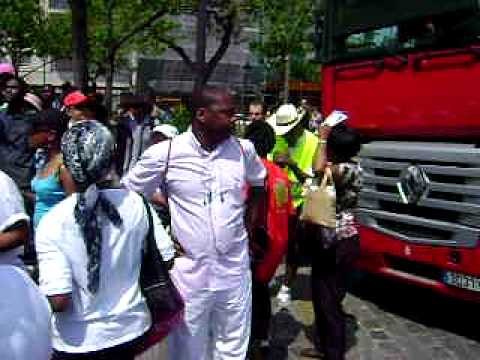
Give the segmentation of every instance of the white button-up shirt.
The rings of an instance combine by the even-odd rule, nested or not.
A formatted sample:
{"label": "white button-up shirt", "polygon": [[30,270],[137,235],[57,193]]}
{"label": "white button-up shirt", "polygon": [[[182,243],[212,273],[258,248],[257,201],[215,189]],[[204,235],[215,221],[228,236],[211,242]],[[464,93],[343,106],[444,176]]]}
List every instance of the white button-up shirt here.
{"label": "white button-up shirt", "polygon": [[[3,232],[15,224],[20,221],[28,222],[29,218],[25,211],[24,206],[23,199],[19,190],[15,183],[7,174],[0,170],[0,187],[1,191],[0,200],[0,233]],[[23,255],[24,247],[20,246],[13,249],[5,251],[0,251],[0,265],[14,265],[23,267],[23,263],[19,256]]]}
{"label": "white button-up shirt", "polygon": [[220,144],[210,152],[202,148],[192,132],[188,131],[172,140],[166,178],[165,176],[169,147],[168,141],[150,147],[143,155],[137,164],[123,180],[124,185],[129,189],[151,195],[159,188],[166,189],[172,221],[172,231],[186,252],[186,256],[176,259],[172,275],[184,296],[188,298],[197,289],[221,290],[238,286],[246,277],[249,271],[248,238],[244,222],[245,208],[248,186],[264,186],[266,171],[253,146],[249,141],[241,140],[231,137]]}

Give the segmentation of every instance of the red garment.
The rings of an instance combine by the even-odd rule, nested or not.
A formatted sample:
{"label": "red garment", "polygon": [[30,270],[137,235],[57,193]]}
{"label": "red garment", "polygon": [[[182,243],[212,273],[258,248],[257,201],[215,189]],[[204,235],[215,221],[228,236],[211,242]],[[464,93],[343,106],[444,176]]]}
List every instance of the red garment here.
{"label": "red garment", "polygon": [[281,168],[266,159],[262,159],[264,165],[267,171],[266,189],[267,191],[267,206],[261,206],[267,213],[262,215],[260,219],[266,219],[266,226],[263,224],[267,231],[268,239],[268,248],[262,261],[255,268],[255,279],[261,282],[269,282],[275,273],[276,270],[286,252],[288,243],[288,230],[289,216],[294,215],[295,211],[292,204],[291,185],[287,175]]}

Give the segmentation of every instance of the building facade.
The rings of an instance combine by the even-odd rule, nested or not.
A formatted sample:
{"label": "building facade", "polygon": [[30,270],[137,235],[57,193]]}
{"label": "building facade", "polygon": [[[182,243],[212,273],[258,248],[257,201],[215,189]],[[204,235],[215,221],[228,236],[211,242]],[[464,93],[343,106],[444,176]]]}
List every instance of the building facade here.
{"label": "building facade", "polygon": [[[155,57],[150,57],[139,54],[132,54],[129,69],[115,72],[114,92],[118,94],[123,91],[153,92],[163,96],[183,96],[191,92],[193,84],[191,71],[174,51],[167,49],[162,55]],[[210,84],[223,85],[229,87],[242,94],[253,94],[259,92],[258,80],[252,74],[252,70],[249,46],[250,41],[257,31],[253,28],[245,28],[239,38],[233,39],[229,48],[221,61],[216,68],[209,82]],[[22,65],[20,73],[32,85],[41,86],[48,83],[58,87],[66,82],[73,82],[72,59],[55,60],[32,57]],[[183,47],[188,55],[194,58],[195,48],[195,24],[196,18],[192,15],[182,15],[174,18],[181,24],[176,34],[181,40],[178,44]],[[45,11],[49,13],[58,13],[69,11],[69,5],[68,0],[41,0]],[[218,38],[212,34],[207,41],[207,59],[211,57],[220,44]],[[104,79],[100,78],[96,82],[97,88],[101,90],[104,85]]]}

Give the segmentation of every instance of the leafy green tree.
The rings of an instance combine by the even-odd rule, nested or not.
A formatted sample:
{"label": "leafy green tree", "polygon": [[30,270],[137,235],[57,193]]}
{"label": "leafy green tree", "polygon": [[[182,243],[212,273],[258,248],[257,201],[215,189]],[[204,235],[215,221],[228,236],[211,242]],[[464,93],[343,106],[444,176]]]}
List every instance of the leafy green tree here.
{"label": "leafy green tree", "polygon": [[[156,40],[163,43],[177,53],[193,74],[194,88],[198,88],[206,84],[216,68],[226,53],[232,42],[238,39],[244,25],[249,23],[249,17],[259,1],[260,0],[181,0],[182,5],[179,10],[179,13],[185,12],[196,17],[195,42],[195,50],[192,57],[180,44],[182,37],[174,36],[177,34],[165,34],[165,36],[159,36]],[[208,40],[215,36],[218,40],[219,44],[210,58],[207,57],[207,52]]]}
{"label": "leafy green tree", "polygon": [[313,0],[278,0],[274,1],[264,0],[262,1],[258,0],[256,15],[261,31],[259,38],[253,41],[251,47],[267,65],[269,68],[278,73],[283,71],[283,75],[285,84],[284,95],[284,101],[287,102],[289,97],[288,83],[292,69],[297,74],[311,76],[315,69],[308,64],[308,56],[313,52],[312,35],[314,27],[314,9],[315,5]]}
{"label": "leafy green tree", "polygon": [[160,54],[166,47],[154,41],[156,36],[162,35],[175,27],[175,24],[166,16],[174,10],[177,1],[173,0],[146,0],[142,1],[122,0],[89,0],[89,11],[96,16],[90,16],[88,23],[89,29],[90,69],[94,78],[104,75],[106,84],[106,103],[107,109],[111,109],[113,79],[116,67],[128,65],[132,53],[137,52],[144,54]]}
{"label": "leafy green tree", "polygon": [[9,58],[17,70],[21,67],[25,60],[34,55],[41,57],[50,56],[54,58],[60,58],[65,56],[71,47],[65,45],[65,41],[58,41],[66,36],[68,37],[66,29],[67,24],[62,18],[54,16],[48,16],[40,5],[40,1],[36,0],[3,0],[0,13],[0,56]]}
{"label": "leafy green tree", "polygon": [[[137,51],[143,53],[158,53],[164,50],[165,46],[161,46],[152,40],[157,36],[174,28],[174,23],[166,16],[177,6],[178,0],[144,0],[140,1],[124,0],[70,0],[72,27],[72,51],[74,63],[79,62],[88,64],[88,76],[95,81],[101,76],[105,77],[106,97],[106,108],[111,111],[113,85],[115,70],[120,66],[126,66],[133,52]],[[80,66],[73,70],[83,73],[84,69]],[[76,79],[82,79],[81,74],[76,74]],[[80,12],[82,16],[78,20]]]}
{"label": "leafy green tree", "polygon": [[186,106],[182,104],[182,105],[178,106],[176,110],[173,115],[171,122],[172,126],[176,126],[180,133],[187,131],[187,130],[191,124],[192,114],[192,113]]}
{"label": "leafy green tree", "polygon": [[[196,88],[206,83],[232,43],[239,34],[257,0],[144,0],[140,1],[122,0],[83,0],[88,8],[89,17],[87,22],[88,30],[88,44],[74,44],[85,49],[84,55],[88,50],[90,74],[94,79],[104,75],[106,82],[106,105],[110,110],[114,68],[127,65],[131,54],[136,51],[143,54],[160,54],[165,48],[170,48],[177,53],[190,69],[193,75]],[[176,20],[175,15],[187,14],[196,16],[195,51],[193,57],[179,44],[183,37],[173,30],[182,26]],[[207,59],[207,42],[211,35],[216,35],[220,41],[218,47],[211,58]],[[77,38],[76,32],[83,30],[77,28],[73,33],[73,39]],[[79,6],[77,1],[70,0],[71,5]]]}

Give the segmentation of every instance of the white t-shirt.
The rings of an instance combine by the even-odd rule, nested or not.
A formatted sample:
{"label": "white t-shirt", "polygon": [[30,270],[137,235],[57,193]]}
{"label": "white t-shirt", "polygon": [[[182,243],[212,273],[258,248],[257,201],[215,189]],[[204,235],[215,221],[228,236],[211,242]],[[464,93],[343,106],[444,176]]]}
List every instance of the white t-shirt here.
{"label": "white t-shirt", "polygon": [[[11,178],[2,171],[0,171],[0,233],[21,220],[29,221],[29,217],[25,212],[23,200],[22,196],[15,183]],[[22,266],[23,264],[19,256],[23,254],[23,246],[16,247],[18,248],[5,251],[0,251],[0,265],[11,265]]]}
{"label": "white t-shirt", "polygon": [[[95,295],[88,292],[87,252],[80,230],[74,219],[74,208],[78,197],[74,194],[57,205],[41,220],[36,233],[36,243],[40,272],[40,288],[48,296],[72,293],[72,306],[64,312],[54,314],[53,329],[53,346],[56,350],[72,353],[85,353],[112,347],[132,340],[140,336],[150,327],[151,319],[138,282],[140,271],[143,245],[148,229],[148,220],[144,203],[138,194],[123,189],[102,190],[102,192],[115,207],[123,221],[122,226],[118,228],[105,218],[102,228],[102,252],[99,290]],[[155,235],[158,247],[164,259],[169,261],[174,255],[173,244],[161,224],[155,212],[152,210]]]}
{"label": "white t-shirt", "polygon": [[50,360],[51,350],[50,320],[51,314],[47,299],[24,271],[10,265],[0,265],[0,356],[2,360],[29,360],[33,358],[37,360]]}

